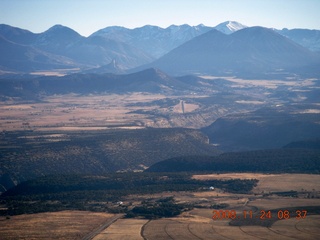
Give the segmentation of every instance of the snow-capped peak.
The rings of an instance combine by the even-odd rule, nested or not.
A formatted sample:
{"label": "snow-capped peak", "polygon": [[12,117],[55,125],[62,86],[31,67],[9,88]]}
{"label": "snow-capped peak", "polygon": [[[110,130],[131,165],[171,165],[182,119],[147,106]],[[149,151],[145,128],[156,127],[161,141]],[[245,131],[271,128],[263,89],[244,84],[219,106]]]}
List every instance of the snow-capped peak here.
{"label": "snow-capped peak", "polygon": [[230,34],[237,31],[247,27],[248,26],[242,25],[242,24],[235,21],[228,21],[221,23],[215,27],[215,29],[225,34]]}

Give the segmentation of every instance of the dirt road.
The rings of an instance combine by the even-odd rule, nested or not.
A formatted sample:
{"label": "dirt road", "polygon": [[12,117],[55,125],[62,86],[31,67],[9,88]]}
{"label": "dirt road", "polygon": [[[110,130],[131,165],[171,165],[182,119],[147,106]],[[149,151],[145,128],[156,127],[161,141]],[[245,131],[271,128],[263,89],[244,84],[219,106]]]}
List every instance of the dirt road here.
{"label": "dirt road", "polygon": [[82,238],[82,240],[90,240],[92,239],[105,229],[108,227],[117,220],[123,217],[125,215],[123,214],[118,214],[113,217],[109,219],[102,225],[92,231]]}

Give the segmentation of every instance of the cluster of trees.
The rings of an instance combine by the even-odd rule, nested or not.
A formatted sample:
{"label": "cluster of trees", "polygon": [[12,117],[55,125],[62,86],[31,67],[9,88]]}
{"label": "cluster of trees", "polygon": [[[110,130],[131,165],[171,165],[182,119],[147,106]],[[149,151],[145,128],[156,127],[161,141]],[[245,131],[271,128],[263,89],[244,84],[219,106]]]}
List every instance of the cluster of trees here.
{"label": "cluster of trees", "polygon": [[148,219],[152,219],[166,217],[172,217],[178,215],[183,211],[192,209],[192,206],[187,204],[179,204],[175,203],[173,197],[169,197],[152,203],[148,202],[144,202],[141,206],[137,206],[135,207],[131,210],[126,213],[126,217],[128,218],[139,217],[143,217]]}

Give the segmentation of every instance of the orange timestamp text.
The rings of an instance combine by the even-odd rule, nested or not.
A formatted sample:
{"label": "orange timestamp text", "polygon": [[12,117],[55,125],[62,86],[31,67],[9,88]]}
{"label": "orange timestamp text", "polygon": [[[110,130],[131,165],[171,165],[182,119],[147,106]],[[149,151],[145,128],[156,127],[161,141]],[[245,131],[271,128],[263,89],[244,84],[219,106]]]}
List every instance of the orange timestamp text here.
{"label": "orange timestamp text", "polygon": [[270,219],[274,218],[279,220],[286,219],[284,220],[293,218],[298,219],[302,219],[306,218],[307,214],[307,210],[297,210],[293,211],[285,210],[272,210],[274,211],[268,210],[262,210],[255,212],[251,210],[244,210],[241,212],[233,210],[213,210],[213,214],[212,219],[217,220],[232,219],[230,220],[239,219],[259,219],[263,220]]}

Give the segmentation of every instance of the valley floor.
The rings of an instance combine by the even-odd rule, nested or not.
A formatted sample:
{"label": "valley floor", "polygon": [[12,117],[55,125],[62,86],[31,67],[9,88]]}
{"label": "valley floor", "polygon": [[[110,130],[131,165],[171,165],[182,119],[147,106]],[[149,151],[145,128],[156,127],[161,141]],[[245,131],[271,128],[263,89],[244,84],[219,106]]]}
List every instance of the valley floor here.
{"label": "valley floor", "polygon": [[231,78],[222,79],[218,77],[208,76],[202,76],[204,82],[200,82],[199,88],[194,91],[174,92],[170,94],[142,92],[112,93],[98,93],[78,94],[72,93],[64,94],[44,95],[37,100],[24,100],[13,97],[8,98],[0,103],[0,131],[31,130],[64,130],[84,130],[107,129],[111,128],[174,127],[201,128],[209,125],[217,119],[229,114],[252,111],[270,105],[280,105],[288,103],[312,103],[312,107],[308,106],[299,113],[319,113],[319,106],[315,97],[318,90],[318,83],[317,79],[289,80],[284,81],[278,80],[250,80]]}
{"label": "valley floor", "polygon": [[[64,131],[87,130],[112,129],[117,128],[135,129],[145,127],[186,127],[199,128],[211,123],[223,114],[227,112],[227,108],[217,105],[209,106],[202,106],[194,100],[206,97],[205,95],[175,96],[166,96],[161,94],[139,93],[130,93],[126,94],[101,94],[82,96],[74,94],[58,95],[51,96],[44,98],[42,102],[32,102],[28,103],[16,101],[0,103],[0,110],[1,114],[0,123],[0,131],[31,130],[47,130]],[[195,99],[188,102],[181,99]]]}

